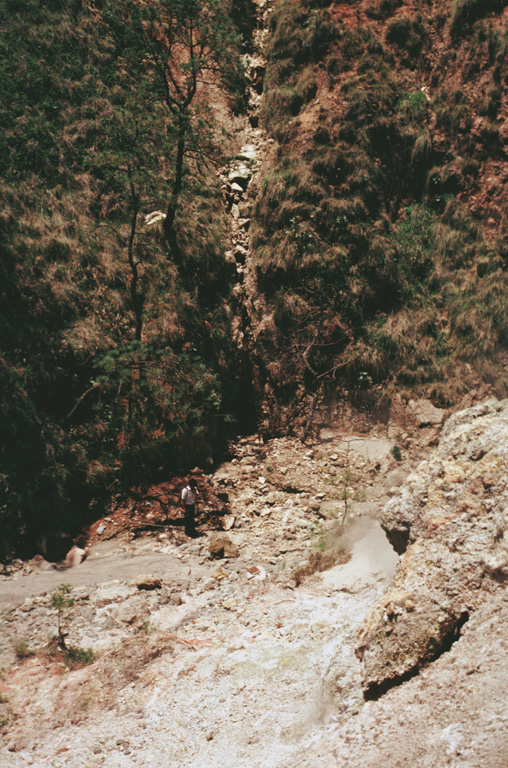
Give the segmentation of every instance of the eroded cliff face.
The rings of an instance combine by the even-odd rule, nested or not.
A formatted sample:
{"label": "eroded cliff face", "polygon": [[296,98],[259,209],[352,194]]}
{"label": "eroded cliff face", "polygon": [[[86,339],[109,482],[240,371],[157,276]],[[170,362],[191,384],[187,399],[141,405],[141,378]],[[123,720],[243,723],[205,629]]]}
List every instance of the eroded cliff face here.
{"label": "eroded cliff face", "polygon": [[446,423],[438,446],[430,460],[422,462],[410,476],[402,490],[387,504],[382,516],[382,524],[395,548],[403,553],[391,588],[372,610],[361,631],[357,652],[364,662],[364,683],[367,696],[375,697],[418,672],[427,663],[448,650],[473,612],[493,594],[504,590],[508,577],[508,546],[506,536],[508,528],[508,401],[489,401],[481,405],[455,414]]}
{"label": "eroded cliff face", "polygon": [[356,651],[362,661],[365,704],[356,715],[326,733],[305,751],[292,767],[317,768],[346,765],[352,768],[398,768],[404,764],[430,768],[441,765],[457,768],[498,767],[505,764],[508,752],[506,701],[508,678],[506,665],[507,575],[506,517],[508,402],[491,400],[457,413],[447,420],[435,451],[415,468],[382,511],[381,522],[388,535],[402,553],[390,589],[375,603],[360,629]]}

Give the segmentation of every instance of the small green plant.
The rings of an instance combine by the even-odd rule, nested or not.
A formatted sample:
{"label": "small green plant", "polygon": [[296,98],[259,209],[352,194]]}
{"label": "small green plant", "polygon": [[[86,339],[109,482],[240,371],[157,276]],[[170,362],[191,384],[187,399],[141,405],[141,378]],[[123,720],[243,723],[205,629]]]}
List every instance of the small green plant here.
{"label": "small green plant", "polygon": [[350,466],[350,441],[347,441],[346,454],[345,458],[344,471],[342,477],[342,482],[341,497],[344,503],[344,508],[340,526],[343,531],[347,516],[348,510],[349,488],[353,478]]}
{"label": "small green plant", "polygon": [[397,104],[396,108],[405,114],[411,121],[418,122],[423,120],[427,109],[427,99],[424,93],[420,91],[413,92],[405,92]]}
{"label": "small green plant", "polygon": [[95,656],[93,650],[74,646],[70,646],[64,650],[64,659],[66,664],[71,667],[80,666],[84,666],[92,664],[95,660]]}
{"label": "small green plant", "polygon": [[398,445],[394,445],[391,449],[390,453],[391,453],[392,457],[398,462],[402,461],[402,455],[400,447]]}
{"label": "small green plant", "polygon": [[65,639],[68,633],[64,633],[62,623],[64,612],[73,605],[74,601],[70,596],[71,590],[71,586],[68,584],[61,584],[53,594],[51,600],[51,605],[57,612],[58,644],[62,649],[67,650],[66,641]]}
{"label": "small green plant", "polygon": [[269,463],[265,465],[265,468],[267,472],[272,472],[273,470],[273,465]]}
{"label": "small green plant", "polygon": [[139,631],[142,634],[148,635],[150,632],[150,623],[148,620],[144,620],[141,625]]}

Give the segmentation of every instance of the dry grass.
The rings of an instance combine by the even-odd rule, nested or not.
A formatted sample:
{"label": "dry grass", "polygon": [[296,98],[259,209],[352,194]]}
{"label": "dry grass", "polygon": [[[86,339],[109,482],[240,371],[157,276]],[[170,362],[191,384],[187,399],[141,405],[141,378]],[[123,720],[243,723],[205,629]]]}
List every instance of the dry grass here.
{"label": "dry grass", "polygon": [[302,564],[293,570],[292,574],[297,586],[304,582],[305,579],[318,572],[322,572],[335,566],[347,563],[351,558],[351,553],[343,537],[343,526],[337,521],[330,531],[321,534],[316,548],[310,554],[306,562]]}

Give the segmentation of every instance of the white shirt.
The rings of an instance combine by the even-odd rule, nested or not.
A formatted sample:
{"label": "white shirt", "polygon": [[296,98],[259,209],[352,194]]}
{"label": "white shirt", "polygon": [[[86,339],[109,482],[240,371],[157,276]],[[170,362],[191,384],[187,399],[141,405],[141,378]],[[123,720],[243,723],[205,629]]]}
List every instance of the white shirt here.
{"label": "white shirt", "polygon": [[181,497],[183,502],[188,505],[192,505],[195,504],[196,496],[196,489],[188,485],[182,490],[182,495]]}

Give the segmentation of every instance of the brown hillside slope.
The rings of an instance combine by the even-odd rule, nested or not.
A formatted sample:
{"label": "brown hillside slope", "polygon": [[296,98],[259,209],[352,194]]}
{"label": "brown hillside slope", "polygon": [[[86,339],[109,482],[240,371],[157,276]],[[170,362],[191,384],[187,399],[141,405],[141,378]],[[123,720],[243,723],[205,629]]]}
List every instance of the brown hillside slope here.
{"label": "brown hillside slope", "polygon": [[275,6],[264,97],[264,122],[277,141],[276,160],[260,185],[252,236],[259,283],[274,319],[271,334],[262,334],[254,350],[259,377],[275,406],[267,408],[266,419],[281,430],[308,422],[315,405],[333,403],[348,395],[362,406],[380,408],[393,391],[426,393],[438,405],[452,405],[483,380],[496,393],[505,392],[506,290],[506,141],[508,130],[506,101],[508,18],[503,2],[398,2],[324,3],[284,0]]}

